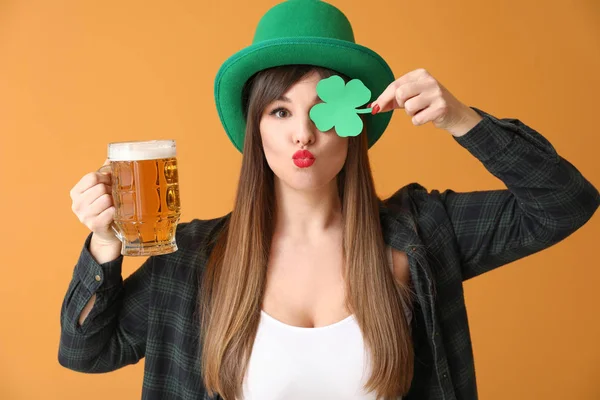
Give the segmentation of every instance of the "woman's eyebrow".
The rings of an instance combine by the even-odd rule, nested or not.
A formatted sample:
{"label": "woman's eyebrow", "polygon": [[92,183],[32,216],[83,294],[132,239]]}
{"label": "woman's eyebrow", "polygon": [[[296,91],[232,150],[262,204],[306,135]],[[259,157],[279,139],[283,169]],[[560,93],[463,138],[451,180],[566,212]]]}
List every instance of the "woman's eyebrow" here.
{"label": "woman's eyebrow", "polygon": [[[291,100],[291,99],[284,95],[281,95],[277,100],[277,101],[281,101],[289,103],[293,102]],[[317,103],[321,101],[321,100],[318,95],[315,95],[315,97],[313,101],[313,103]]]}

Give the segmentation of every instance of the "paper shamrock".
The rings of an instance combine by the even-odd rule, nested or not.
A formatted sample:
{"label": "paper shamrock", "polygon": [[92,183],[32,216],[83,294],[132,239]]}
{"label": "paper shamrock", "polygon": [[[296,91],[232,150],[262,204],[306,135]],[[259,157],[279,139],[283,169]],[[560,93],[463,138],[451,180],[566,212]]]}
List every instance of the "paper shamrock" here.
{"label": "paper shamrock", "polygon": [[371,113],[372,108],[360,109],[355,108],[363,105],[369,101],[371,96],[371,91],[358,79],[351,80],[346,84],[340,76],[335,75],[328,78],[320,80],[316,87],[317,94],[324,103],[318,103],[311,108],[309,115],[312,120],[320,131],[325,132],[335,127],[336,132],[340,137],[356,136],[361,133],[364,124],[358,114],[363,113]]}

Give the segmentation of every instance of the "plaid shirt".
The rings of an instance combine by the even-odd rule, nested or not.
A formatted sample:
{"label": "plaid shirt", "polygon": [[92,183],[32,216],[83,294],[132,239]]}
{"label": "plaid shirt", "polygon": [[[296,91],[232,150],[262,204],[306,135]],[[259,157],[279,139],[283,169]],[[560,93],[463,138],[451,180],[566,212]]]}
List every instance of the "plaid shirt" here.
{"label": "plaid shirt", "polygon": [[[410,392],[404,399],[434,400],[477,399],[475,368],[463,290],[463,281],[550,247],[570,235],[590,219],[600,203],[600,193],[571,163],[559,156],[551,144],[540,134],[516,119],[498,119],[478,109],[472,108],[484,117],[471,131],[455,140],[482,163],[487,170],[504,182],[508,189],[458,193],[451,190],[429,192],[417,183],[408,184],[380,204],[380,215],[385,243],[408,254],[411,278],[416,294],[412,331],[415,353],[415,373]],[[73,370],[91,373],[112,371],[145,358],[142,399],[209,399],[202,384],[197,353],[199,329],[196,311],[198,274],[202,272],[210,252],[213,239],[228,216],[216,219],[191,221],[178,226],[176,239],[180,250],[171,254],[151,257],[126,280],[121,277],[122,256],[100,266],[90,254],[88,248],[91,235],[86,240],[62,305],[60,341],[58,359],[61,365]],[[93,293],[98,294],[94,306],[82,326],[78,326],[78,317]]]}

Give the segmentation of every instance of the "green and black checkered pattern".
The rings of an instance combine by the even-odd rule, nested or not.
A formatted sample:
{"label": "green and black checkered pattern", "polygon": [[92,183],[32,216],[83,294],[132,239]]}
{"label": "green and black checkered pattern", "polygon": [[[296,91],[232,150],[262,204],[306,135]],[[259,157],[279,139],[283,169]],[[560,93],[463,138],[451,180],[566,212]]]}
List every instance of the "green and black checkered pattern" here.
{"label": "green and black checkered pattern", "polygon": [[[408,254],[412,281],[416,295],[412,332],[415,351],[415,374],[407,400],[477,400],[476,379],[471,341],[463,291],[463,281],[550,247],[573,233],[591,218],[600,203],[599,191],[569,162],[558,155],[553,146],[540,134],[516,119],[498,119],[478,109],[472,108],[485,118],[467,134],[455,140],[482,163],[486,169],[504,183],[508,189],[458,193],[451,190],[429,191],[417,183],[408,184],[380,204],[380,213],[385,243]],[[122,257],[99,266],[88,251],[91,234],[86,240],[64,299],[61,315],[61,334],[58,358],[61,365],[76,371],[95,373],[112,371],[145,358],[142,398],[146,400],[187,399],[209,399],[202,385],[199,368],[197,299],[198,275],[202,273],[215,236],[228,216],[210,220],[194,220],[179,225],[176,238],[179,250],[173,254],[151,257],[126,280],[121,277]],[[78,326],[78,317],[93,293],[97,294],[95,305],[82,326]]]}

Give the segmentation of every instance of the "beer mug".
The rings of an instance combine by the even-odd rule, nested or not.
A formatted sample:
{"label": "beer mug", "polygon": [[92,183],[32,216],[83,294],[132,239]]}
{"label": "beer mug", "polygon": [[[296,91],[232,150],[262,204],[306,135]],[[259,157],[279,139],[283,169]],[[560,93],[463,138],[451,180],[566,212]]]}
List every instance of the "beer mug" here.
{"label": "beer mug", "polygon": [[177,250],[175,234],[180,215],[180,203],[175,140],[154,140],[152,141],[117,142],[108,144],[108,164],[100,168],[99,172],[110,171],[112,176],[112,194],[115,211],[112,227],[122,244],[121,254],[127,256],[146,256],[172,253]]}

